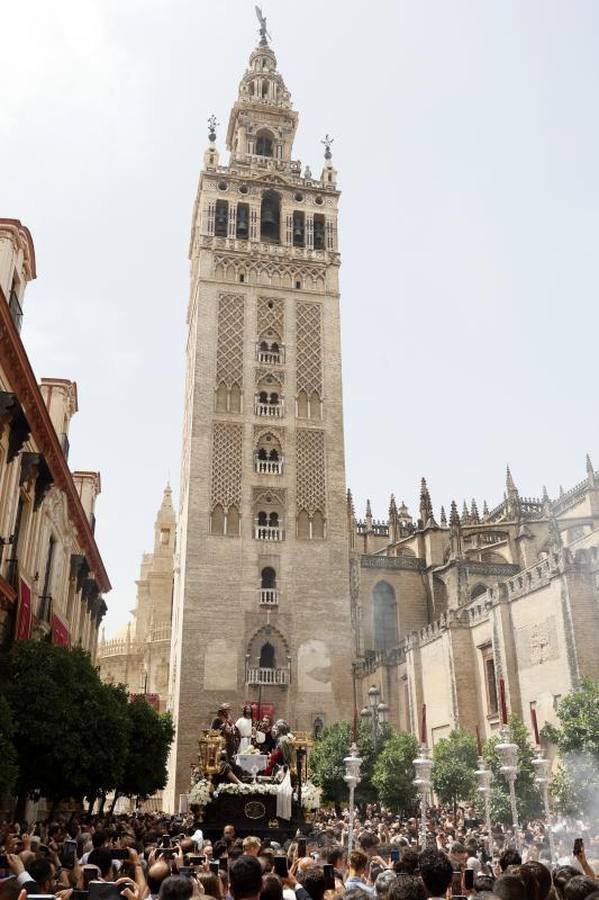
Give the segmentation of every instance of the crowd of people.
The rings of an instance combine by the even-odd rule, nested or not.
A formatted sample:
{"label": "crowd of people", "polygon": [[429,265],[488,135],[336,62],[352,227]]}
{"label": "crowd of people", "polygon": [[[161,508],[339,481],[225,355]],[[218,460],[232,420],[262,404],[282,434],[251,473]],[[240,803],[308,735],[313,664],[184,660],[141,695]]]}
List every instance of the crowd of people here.
{"label": "crowd of people", "polygon": [[167,816],[138,812],[124,816],[71,817],[65,822],[36,822],[29,830],[25,823],[3,823],[0,850],[0,900],[23,900],[45,894],[64,900],[187,900],[203,896],[211,900],[422,900],[455,897],[488,900],[599,900],[595,855],[599,849],[596,838],[587,832],[588,858],[582,838],[571,839],[583,823],[565,822],[556,828],[557,859],[550,858],[546,829],[541,822],[529,824],[515,847],[514,835],[498,826],[489,837],[472,810],[461,809],[455,818],[444,809],[430,809],[426,848],[419,847],[417,820],[400,818],[372,804],[356,817],[351,850],[348,854],[348,813],[318,812],[307,835],[298,835],[283,844],[250,836],[238,837],[234,825],[226,825],[217,840],[208,840],[192,816]]}

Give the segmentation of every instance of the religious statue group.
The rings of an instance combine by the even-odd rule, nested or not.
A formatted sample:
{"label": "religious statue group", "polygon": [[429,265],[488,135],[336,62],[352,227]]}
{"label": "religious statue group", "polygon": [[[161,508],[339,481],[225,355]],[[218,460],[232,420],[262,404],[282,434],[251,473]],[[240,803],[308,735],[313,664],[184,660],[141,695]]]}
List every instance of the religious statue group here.
{"label": "religious statue group", "polygon": [[218,780],[240,783],[244,773],[236,761],[237,756],[250,753],[258,753],[267,757],[267,763],[259,773],[264,776],[280,777],[290,765],[292,756],[292,735],[288,724],[282,719],[277,720],[274,724],[269,716],[265,714],[259,721],[254,722],[252,708],[249,704],[243,706],[240,717],[234,722],[229,704],[224,703],[219,706],[216,716],[211,722],[211,730],[220,732],[222,739],[222,756]]}

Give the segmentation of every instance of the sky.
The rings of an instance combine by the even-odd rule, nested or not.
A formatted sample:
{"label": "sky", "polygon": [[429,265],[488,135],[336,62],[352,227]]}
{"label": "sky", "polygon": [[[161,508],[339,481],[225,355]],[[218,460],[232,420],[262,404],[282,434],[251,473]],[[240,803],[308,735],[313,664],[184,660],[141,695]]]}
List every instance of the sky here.
{"label": "sky", "polygon": [[[367,5],[350,0],[263,0],[281,72],[301,117],[293,156],[320,172],[323,134],[330,133],[342,192],[340,226],[343,366],[347,476],[360,515],[369,496],[375,517],[385,519],[391,491],[416,512],[420,478],[426,476],[435,508],[475,497],[494,505],[502,499],[507,462],[523,496],[539,496],[544,483],[552,496],[583,478],[586,451],[599,467],[599,417],[597,411],[599,250],[599,120],[597,116],[599,4],[593,0],[378,0]],[[3,76],[0,80],[0,215],[18,218],[32,230],[39,278],[27,288],[22,335],[37,377],[68,377],[78,384],[80,410],[71,423],[71,467],[101,470],[103,491],[97,503],[97,539],[112,583],[106,633],[125,624],[134,602],[141,553],[152,549],[154,519],[168,478],[177,490],[181,438],[186,308],[189,285],[187,253],[192,209],[212,112],[221,123],[217,144],[225,160],[225,124],[258,32],[252,0],[21,0],[2,4]]]}

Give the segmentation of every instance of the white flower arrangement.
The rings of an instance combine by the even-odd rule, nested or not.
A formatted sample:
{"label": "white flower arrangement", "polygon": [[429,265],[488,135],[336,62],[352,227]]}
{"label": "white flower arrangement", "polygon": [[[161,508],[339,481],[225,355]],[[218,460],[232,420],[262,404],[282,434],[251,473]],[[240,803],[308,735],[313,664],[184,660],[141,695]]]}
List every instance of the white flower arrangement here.
{"label": "white flower arrangement", "polygon": [[322,789],[318,787],[311,782],[308,781],[302,784],[302,808],[307,811],[311,811],[319,809],[321,804]]}
{"label": "white flower arrangement", "polygon": [[212,801],[211,787],[210,783],[206,778],[202,778],[194,784],[193,783],[189,796],[189,804],[198,804],[201,808],[206,806]]}
{"label": "white flower arrangement", "polygon": [[239,795],[261,794],[276,795],[279,789],[279,785],[267,783],[227,783],[229,784],[220,785],[215,793],[215,797],[220,794]]}

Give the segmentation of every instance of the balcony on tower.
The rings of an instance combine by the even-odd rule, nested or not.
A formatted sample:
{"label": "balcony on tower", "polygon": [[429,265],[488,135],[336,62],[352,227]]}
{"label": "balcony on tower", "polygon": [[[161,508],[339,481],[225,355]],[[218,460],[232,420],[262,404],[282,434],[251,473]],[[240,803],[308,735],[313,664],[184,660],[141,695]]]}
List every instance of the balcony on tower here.
{"label": "balcony on tower", "polygon": [[258,362],[270,365],[278,365],[284,363],[285,359],[285,355],[284,348],[276,341],[270,342],[262,339],[256,346],[256,358]]}
{"label": "balcony on tower", "polygon": [[284,533],[278,512],[270,512],[260,511],[256,517],[255,530],[255,539],[263,541],[283,541]]}
{"label": "balcony on tower", "polygon": [[277,587],[277,578],[275,569],[271,566],[265,566],[261,572],[261,585],[259,589],[259,603],[260,607],[275,608],[279,606],[279,591]]}
{"label": "balcony on tower", "polygon": [[256,415],[263,417],[278,418],[282,418],[284,411],[284,404],[283,399],[279,393],[275,391],[261,391],[256,395],[255,402],[255,409]]}
{"label": "balcony on tower", "polygon": [[247,666],[246,673],[246,684],[252,686],[257,685],[288,686],[290,682],[290,673],[289,668],[279,668],[257,667]]}

